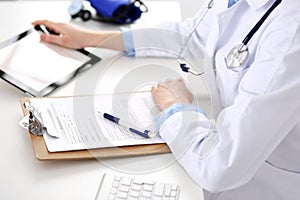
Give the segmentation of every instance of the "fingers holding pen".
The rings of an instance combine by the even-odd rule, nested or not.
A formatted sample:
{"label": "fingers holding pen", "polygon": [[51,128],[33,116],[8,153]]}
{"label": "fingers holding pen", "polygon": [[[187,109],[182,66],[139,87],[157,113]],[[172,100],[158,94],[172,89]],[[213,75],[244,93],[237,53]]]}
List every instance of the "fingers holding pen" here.
{"label": "fingers holding pen", "polygon": [[46,20],[38,20],[31,23],[35,26],[38,25],[43,25],[49,30],[56,33],[57,34],[41,34],[40,38],[41,38],[42,41],[47,42],[66,47],[74,49],[78,49],[83,48],[86,46],[84,42],[85,42],[88,37],[88,33],[87,31],[69,23],[59,23]]}
{"label": "fingers holding pen", "polygon": [[58,34],[49,34],[45,33],[40,36],[41,41],[56,44],[62,46],[66,46],[64,43],[64,36],[63,38],[64,33],[62,27],[59,26],[62,26],[58,23],[53,22],[46,20],[38,20],[31,23],[35,26],[39,25],[43,25],[49,30]]}
{"label": "fingers holding pen", "polygon": [[47,20],[38,20],[33,22],[32,21],[32,25],[36,26],[37,25],[43,25],[47,27],[48,29],[57,33],[60,34],[61,30],[62,31],[60,27],[59,28],[59,24],[60,24],[62,23],[58,23]]}

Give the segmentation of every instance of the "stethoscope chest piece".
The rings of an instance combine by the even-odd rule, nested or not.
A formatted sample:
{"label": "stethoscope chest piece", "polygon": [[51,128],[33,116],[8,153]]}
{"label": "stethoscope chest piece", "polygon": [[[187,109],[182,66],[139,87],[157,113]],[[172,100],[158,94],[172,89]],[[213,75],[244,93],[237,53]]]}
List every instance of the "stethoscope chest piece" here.
{"label": "stethoscope chest piece", "polygon": [[248,46],[243,44],[239,44],[232,48],[230,52],[228,54],[226,59],[226,63],[229,68],[234,68],[239,67],[244,64],[248,57],[249,53]]}

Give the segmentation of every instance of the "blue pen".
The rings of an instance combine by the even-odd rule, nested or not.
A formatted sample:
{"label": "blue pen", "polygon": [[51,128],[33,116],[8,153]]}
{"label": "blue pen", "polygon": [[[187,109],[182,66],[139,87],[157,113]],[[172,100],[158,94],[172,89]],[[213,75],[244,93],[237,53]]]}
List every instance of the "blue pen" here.
{"label": "blue pen", "polygon": [[155,136],[151,131],[147,130],[143,130],[142,128],[138,127],[137,126],[125,121],[121,120],[121,119],[106,113],[101,113],[99,110],[98,112],[99,114],[106,119],[107,119],[117,124],[126,128],[131,132],[136,134],[145,138],[151,138]]}

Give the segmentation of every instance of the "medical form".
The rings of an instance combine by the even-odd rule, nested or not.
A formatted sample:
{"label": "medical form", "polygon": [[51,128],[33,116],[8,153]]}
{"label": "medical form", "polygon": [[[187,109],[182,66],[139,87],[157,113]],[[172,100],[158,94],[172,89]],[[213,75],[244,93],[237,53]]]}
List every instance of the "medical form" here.
{"label": "medical form", "polygon": [[158,135],[153,138],[144,138],[129,131],[125,128],[102,117],[98,113],[98,111],[111,113],[133,123],[137,126],[148,129],[157,133],[153,124],[153,117],[160,112],[156,105],[155,105],[150,92],[139,92],[137,93],[131,93],[112,95],[101,95],[76,97],[54,98],[34,98],[30,100],[30,103],[40,114],[43,120],[43,125],[45,126],[48,133],[43,135],[48,151],[53,152],[77,150],[100,148],[109,147],[134,145],[160,143],[165,143]]}

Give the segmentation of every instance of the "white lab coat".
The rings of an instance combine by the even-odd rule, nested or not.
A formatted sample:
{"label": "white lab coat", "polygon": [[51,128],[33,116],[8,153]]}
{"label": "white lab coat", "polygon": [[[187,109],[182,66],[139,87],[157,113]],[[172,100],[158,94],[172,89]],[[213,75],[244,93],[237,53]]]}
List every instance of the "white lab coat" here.
{"label": "white lab coat", "polygon": [[[252,39],[249,45],[250,54],[246,63],[234,71],[226,66],[226,56],[232,47],[240,43],[269,7],[273,4],[274,0],[241,0],[228,10],[227,5],[228,0],[215,0],[214,6],[199,25],[191,40],[193,44],[203,47],[215,63],[216,70],[206,69],[205,74],[209,84],[211,92],[214,96],[215,111],[214,109],[215,123],[199,112],[187,111],[183,113],[175,113],[164,122],[159,132],[169,146],[179,162],[193,179],[205,190],[205,199],[232,200],[275,200],[280,199],[291,200],[300,198],[300,64],[300,0],[283,0],[264,23]],[[150,31],[148,35],[144,32],[142,36],[133,32],[133,42],[136,47],[164,45],[164,41]],[[177,23],[164,24],[163,28],[170,29],[188,35],[193,24],[197,21],[197,17],[181,24]],[[136,52],[137,56],[156,54],[160,52],[151,50]],[[198,13],[199,17],[203,10]]]}

